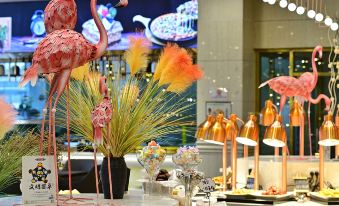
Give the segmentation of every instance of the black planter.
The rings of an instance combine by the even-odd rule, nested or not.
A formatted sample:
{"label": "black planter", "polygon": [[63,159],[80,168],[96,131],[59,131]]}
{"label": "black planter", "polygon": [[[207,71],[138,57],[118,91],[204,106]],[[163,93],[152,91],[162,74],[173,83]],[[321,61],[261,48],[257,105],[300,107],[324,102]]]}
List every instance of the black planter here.
{"label": "black planter", "polygon": [[[125,162],[124,157],[111,157],[110,159],[111,164],[112,180],[113,198],[116,199],[122,199],[124,195],[125,187],[127,180],[127,167]],[[101,167],[100,174],[102,183],[102,187],[105,199],[110,199],[109,177],[108,170],[108,159],[106,156],[103,160]]]}

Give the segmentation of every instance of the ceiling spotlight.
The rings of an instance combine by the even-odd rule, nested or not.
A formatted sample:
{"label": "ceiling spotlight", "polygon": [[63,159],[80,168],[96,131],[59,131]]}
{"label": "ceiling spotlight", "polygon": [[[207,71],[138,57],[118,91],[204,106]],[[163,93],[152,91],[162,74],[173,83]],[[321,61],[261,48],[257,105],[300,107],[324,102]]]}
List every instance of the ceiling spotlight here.
{"label": "ceiling spotlight", "polygon": [[264,3],[266,3],[270,0],[263,0]]}
{"label": "ceiling spotlight", "polygon": [[288,4],[287,0],[280,0],[279,4],[281,8],[286,8]]}
{"label": "ceiling spotlight", "polygon": [[330,26],[332,26],[330,25],[334,22],[333,21],[328,15],[325,19],[325,22],[324,20],[325,25]]}
{"label": "ceiling spotlight", "polygon": [[307,16],[312,19],[316,16],[316,12],[314,10],[310,10],[307,12]]}
{"label": "ceiling spotlight", "polygon": [[268,2],[271,6],[272,5],[276,3],[276,0],[268,0]]}
{"label": "ceiling spotlight", "polygon": [[295,11],[296,9],[296,4],[294,3],[290,3],[288,6],[288,10],[291,11]]}
{"label": "ceiling spotlight", "polygon": [[299,6],[299,8],[298,6],[296,10],[297,14],[301,15],[305,13],[305,8],[301,6]]}
{"label": "ceiling spotlight", "polygon": [[332,29],[330,30],[337,31],[339,26],[338,27],[338,23],[334,22],[335,23],[332,23],[330,27]]}
{"label": "ceiling spotlight", "polygon": [[319,22],[323,21],[324,17],[324,15],[320,13],[318,13],[317,15],[316,13],[315,20]]}

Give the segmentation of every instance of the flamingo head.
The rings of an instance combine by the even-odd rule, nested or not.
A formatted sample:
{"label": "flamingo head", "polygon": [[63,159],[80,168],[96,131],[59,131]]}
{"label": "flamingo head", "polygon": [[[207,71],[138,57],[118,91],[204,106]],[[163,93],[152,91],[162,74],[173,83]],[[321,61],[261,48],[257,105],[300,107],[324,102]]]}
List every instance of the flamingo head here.
{"label": "flamingo head", "polygon": [[323,47],[321,46],[316,46],[315,51],[318,52],[319,56],[319,58],[322,58],[323,54]]}
{"label": "flamingo head", "polygon": [[327,98],[326,100],[325,98],[325,105],[326,103],[325,111],[329,111],[330,109],[331,104],[331,100]]}

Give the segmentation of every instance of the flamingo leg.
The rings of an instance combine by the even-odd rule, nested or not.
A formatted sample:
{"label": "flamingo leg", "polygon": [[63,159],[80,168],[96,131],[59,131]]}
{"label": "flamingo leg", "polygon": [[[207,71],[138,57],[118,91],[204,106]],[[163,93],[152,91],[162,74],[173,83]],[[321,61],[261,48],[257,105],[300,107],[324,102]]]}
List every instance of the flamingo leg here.
{"label": "flamingo leg", "polygon": [[97,148],[95,143],[93,144],[94,152],[94,160],[95,172],[96,188],[96,192],[97,198],[96,196],[97,201],[97,205],[99,205],[99,186],[98,175],[97,160],[96,156],[97,152]]}
{"label": "flamingo leg", "polygon": [[47,110],[45,107],[43,110],[43,116],[41,126],[41,131],[40,135],[42,136],[40,138],[39,153],[41,157],[43,153],[43,148],[44,132],[45,122],[45,118],[47,111]]}
{"label": "flamingo leg", "polygon": [[[107,148],[109,153],[108,156],[108,169],[109,179],[110,195],[110,201],[111,199],[110,205],[114,205],[113,201],[113,197],[112,182],[112,178],[111,169],[110,158],[111,154],[110,149],[111,149],[109,145]],[[107,127],[107,137],[110,137],[111,131],[110,125],[108,122]]]}
{"label": "flamingo leg", "polygon": [[49,116],[49,128],[48,143],[48,151],[47,149],[48,153],[46,154],[50,155],[51,153],[52,136],[51,121],[51,115],[52,101],[49,101],[49,109],[50,107]]}
{"label": "flamingo leg", "polygon": [[285,104],[286,102],[286,96],[285,95],[281,95],[280,104],[280,109],[279,114],[281,115]]}
{"label": "flamingo leg", "polygon": [[67,107],[67,140],[68,144],[67,148],[68,154],[68,170],[69,188],[70,194],[69,198],[72,199],[72,184],[71,167],[70,150],[70,113],[69,96],[70,96],[69,91],[69,82],[67,85]]}
{"label": "flamingo leg", "polygon": [[312,149],[312,136],[311,131],[312,133],[311,129],[311,125],[310,112],[311,114],[310,109],[311,103],[309,100],[308,105],[308,132],[309,140],[310,156],[314,155],[313,154]]}
{"label": "flamingo leg", "polygon": [[53,136],[54,158],[55,171],[56,181],[56,195],[57,205],[59,205],[59,195],[58,197],[59,192],[58,175],[57,156],[56,151],[57,147],[56,143],[55,124],[55,119],[56,107],[59,99],[66,86],[67,82],[68,84],[70,73],[71,75],[71,70],[63,70],[61,73],[54,76],[51,86],[50,94],[49,97],[48,101],[51,101],[53,95],[57,90],[57,95],[52,111],[52,116],[51,127]]}
{"label": "flamingo leg", "polygon": [[[59,192],[58,175],[58,170],[57,159],[57,155],[56,148],[57,150],[56,140],[55,129],[54,129],[52,133],[53,135],[53,142],[54,146],[53,144],[54,154],[53,153],[54,157],[54,162],[55,172],[56,184],[55,182],[56,188],[56,200],[58,206],[59,204],[59,195],[58,197]],[[52,123],[52,128],[55,128],[54,125],[55,127],[55,114],[56,110],[54,109],[52,109],[52,116],[51,121],[52,119],[51,125]]]}
{"label": "flamingo leg", "polygon": [[[68,85],[72,70],[70,69],[66,69],[68,70],[64,70],[60,73],[55,76],[54,75],[53,81],[51,86],[52,88],[51,92],[57,92],[57,96],[55,98],[54,105],[52,111],[52,117],[51,126],[54,144],[54,161],[56,173],[56,185],[57,201],[57,205],[59,205],[59,199],[58,195],[59,193],[58,174],[58,170],[56,152],[56,147],[55,126],[55,118],[56,108],[58,104],[58,102],[63,92]],[[69,107],[69,99],[67,99],[67,119],[67,133],[68,141],[70,141],[70,133],[69,126],[70,128]],[[68,166],[69,180],[69,184],[70,190],[71,192],[72,184],[71,168],[70,159],[70,148],[68,148],[68,154],[69,162],[68,160],[69,168]],[[74,201],[77,200],[81,201],[90,200],[89,198],[74,198],[72,197],[72,193],[70,192],[70,199],[63,201],[66,202],[70,200]],[[80,204],[81,205],[94,205],[92,204],[88,204],[84,203],[86,204]],[[72,205],[78,205],[78,204],[74,203],[69,203]],[[69,87],[68,90],[67,95],[69,96],[68,91],[69,93]]]}
{"label": "flamingo leg", "polygon": [[47,108],[49,108],[50,109],[49,114],[49,127],[48,144],[47,153],[49,156],[51,152],[51,148],[52,134],[52,126],[51,128],[52,122],[52,116],[51,112],[52,108],[52,102],[53,96],[56,90],[57,86],[56,82],[58,78],[57,79],[58,75],[56,75],[55,78],[53,78],[48,98],[46,102],[46,104],[43,110],[43,117],[41,125],[41,129],[40,150],[40,155],[42,155],[43,151],[43,142],[45,130],[45,116],[47,113]]}

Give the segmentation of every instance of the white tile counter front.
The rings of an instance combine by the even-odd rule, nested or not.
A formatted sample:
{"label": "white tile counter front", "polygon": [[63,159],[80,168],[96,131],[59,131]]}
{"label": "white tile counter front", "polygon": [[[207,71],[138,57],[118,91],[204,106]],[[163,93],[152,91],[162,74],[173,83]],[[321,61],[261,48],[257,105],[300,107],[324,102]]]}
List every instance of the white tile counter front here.
{"label": "white tile counter front", "polygon": [[[124,197],[124,199],[118,200],[114,200],[115,206],[179,206],[179,202],[176,200],[166,197],[154,196],[150,197],[144,196],[141,190],[130,190]],[[0,206],[7,206],[18,205],[22,204],[22,201],[21,196],[11,196],[13,197],[8,197],[0,198]],[[109,200],[105,200],[104,201],[103,196],[102,194],[100,195],[99,204],[101,206],[108,206],[109,204]],[[79,197],[92,198],[96,201],[96,195],[94,194],[83,194],[79,195],[74,195],[75,197]],[[39,204],[41,205],[34,204],[34,206],[56,206],[56,204]],[[95,201],[89,201],[89,205],[91,202],[93,206],[97,202]],[[72,203],[70,200],[67,205],[72,205]],[[33,206],[31,203],[30,205],[26,205],[29,206]]]}

